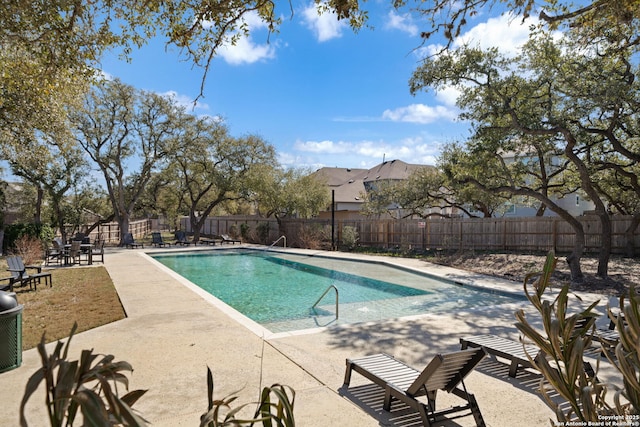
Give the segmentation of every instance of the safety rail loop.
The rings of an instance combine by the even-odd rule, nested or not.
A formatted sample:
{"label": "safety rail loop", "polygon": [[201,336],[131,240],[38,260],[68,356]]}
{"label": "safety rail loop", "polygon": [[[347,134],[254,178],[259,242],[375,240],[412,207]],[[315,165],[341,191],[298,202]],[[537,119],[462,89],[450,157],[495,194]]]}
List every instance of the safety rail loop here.
{"label": "safety rail loop", "polygon": [[286,248],[286,237],[287,236],[283,235],[281,236],[269,246],[266,250],[270,249],[272,247],[281,240],[283,240],[283,247]]}
{"label": "safety rail loop", "polygon": [[314,312],[316,306],[332,288],[335,290],[336,298],[335,307],[336,305],[335,313],[336,311],[336,319],[340,318],[339,317],[339,292],[336,286],[332,284],[326,289],[317,301],[313,304],[312,309],[314,309]]}

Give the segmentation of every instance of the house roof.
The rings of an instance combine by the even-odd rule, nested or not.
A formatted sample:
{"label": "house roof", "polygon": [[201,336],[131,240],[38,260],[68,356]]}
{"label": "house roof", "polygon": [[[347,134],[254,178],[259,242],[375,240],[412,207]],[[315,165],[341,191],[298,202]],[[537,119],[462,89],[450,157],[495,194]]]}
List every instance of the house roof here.
{"label": "house roof", "polygon": [[432,168],[434,166],[411,164],[398,160],[392,160],[386,161],[370,169],[360,169],[329,167],[325,167],[317,170],[314,174],[324,180],[327,184],[330,190],[335,190],[335,201],[338,203],[363,203],[362,194],[366,192],[365,183],[380,180],[400,180],[407,179],[412,172],[418,169],[427,167]]}

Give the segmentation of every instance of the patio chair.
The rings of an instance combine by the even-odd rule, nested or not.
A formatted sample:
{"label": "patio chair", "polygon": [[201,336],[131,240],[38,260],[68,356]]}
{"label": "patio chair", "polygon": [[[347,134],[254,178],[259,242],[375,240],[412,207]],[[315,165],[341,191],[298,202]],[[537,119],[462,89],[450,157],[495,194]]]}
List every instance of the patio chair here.
{"label": "patio chair", "polygon": [[92,249],[91,258],[92,256],[92,261],[97,259],[95,258],[100,257],[100,262],[104,263],[104,247],[105,243],[104,240],[96,240]]}
{"label": "patio chair", "polygon": [[[515,379],[519,367],[538,369],[533,362],[540,357],[544,357],[544,353],[536,346],[532,344],[526,344],[513,340],[493,335],[487,335],[471,336],[460,338],[461,349],[476,348],[484,348],[486,352],[494,356],[506,359],[510,361],[509,376]],[[584,361],[583,366],[586,374],[591,378],[595,377],[595,372],[588,361]]]}
{"label": "patio chair", "polygon": [[[25,286],[28,284],[30,289],[37,290],[37,284],[41,283],[42,279],[44,279],[46,284],[52,287],[52,278],[51,273],[43,273],[41,266],[25,266],[21,257],[19,256],[8,256],[6,259],[8,267],[8,271],[10,271],[13,278],[13,287],[17,282],[19,286]],[[32,269],[36,270],[36,273],[29,274],[26,269]]]}
{"label": "patio chair", "polygon": [[152,232],[152,245],[157,247],[159,246],[160,247],[169,246],[170,244],[166,242],[164,242],[162,236],[160,232]]}
{"label": "patio chair", "polygon": [[54,262],[58,264],[62,263],[64,256],[64,251],[65,251],[63,242],[61,238],[57,237],[52,241],[52,247],[47,249],[45,252],[45,264],[48,265]]}
{"label": "patio chair", "polygon": [[186,246],[190,245],[191,243],[187,238],[186,232],[179,230],[174,233],[176,240],[175,244],[177,245],[181,245]]}
{"label": "patio chair", "polygon": [[241,243],[241,240],[235,239],[230,238],[227,234],[221,234],[220,236],[222,240],[221,243],[221,244],[226,243],[230,243],[235,244],[237,241],[237,243]]}
{"label": "patio chair", "polygon": [[5,281],[9,282],[6,284],[0,284],[0,291],[14,292],[13,291],[14,276],[10,276],[10,277],[0,278],[0,283],[1,283]]}
{"label": "patio chair", "polygon": [[81,256],[83,252],[81,248],[82,242],[79,240],[73,240],[70,245],[65,246],[64,259],[64,265],[72,265],[76,263],[81,264]]}
{"label": "patio chair", "polygon": [[125,233],[123,237],[123,242],[126,247],[131,248],[137,248],[139,247],[144,248],[144,244],[135,242],[134,238],[132,234],[133,233]]}
{"label": "patio chair", "polygon": [[[430,426],[441,418],[450,419],[473,415],[477,426],[484,426],[485,424],[474,396],[466,391],[463,380],[487,354],[482,348],[477,348],[436,355],[423,371],[419,371],[411,367],[389,355],[383,353],[356,359],[347,359],[344,383],[344,389],[348,388],[352,371],[356,371],[385,390],[383,409],[390,411],[392,398],[400,400],[419,412],[424,426]],[[464,400],[467,404],[436,410],[435,404],[438,389],[451,393]],[[452,417],[444,416],[464,412]],[[417,399],[421,396],[426,396],[426,399]]]}

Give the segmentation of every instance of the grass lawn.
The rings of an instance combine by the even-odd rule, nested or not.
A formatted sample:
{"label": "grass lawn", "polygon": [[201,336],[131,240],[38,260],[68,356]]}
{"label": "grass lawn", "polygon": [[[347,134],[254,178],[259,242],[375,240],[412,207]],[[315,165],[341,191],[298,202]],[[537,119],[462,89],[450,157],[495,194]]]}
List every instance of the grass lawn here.
{"label": "grass lawn", "polygon": [[74,322],[78,324],[77,332],[85,331],[124,318],[125,313],[111,279],[104,266],[81,268],[63,268],[51,270],[53,284],[51,288],[42,284],[38,285],[37,291],[29,291],[28,287],[15,289],[19,303],[24,305],[22,316],[23,331],[22,346],[24,350],[36,347],[44,333],[46,342],[51,342],[68,337]]}

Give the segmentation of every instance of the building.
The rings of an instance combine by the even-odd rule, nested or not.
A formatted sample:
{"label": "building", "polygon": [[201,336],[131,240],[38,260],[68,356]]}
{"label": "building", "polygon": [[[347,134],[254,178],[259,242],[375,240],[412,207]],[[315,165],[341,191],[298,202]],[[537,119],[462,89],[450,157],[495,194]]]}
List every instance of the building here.
{"label": "building", "polygon": [[317,170],[314,174],[320,179],[327,183],[328,189],[332,195],[333,205],[333,212],[330,204],[325,211],[319,213],[319,218],[324,219],[331,218],[332,212],[337,219],[356,219],[360,217],[360,212],[367,193],[373,190],[382,182],[388,182],[407,179],[411,173],[420,168],[430,168],[434,166],[411,164],[406,163],[400,160],[392,160],[383,162],[370,169],[335,168],[327,167]]}

